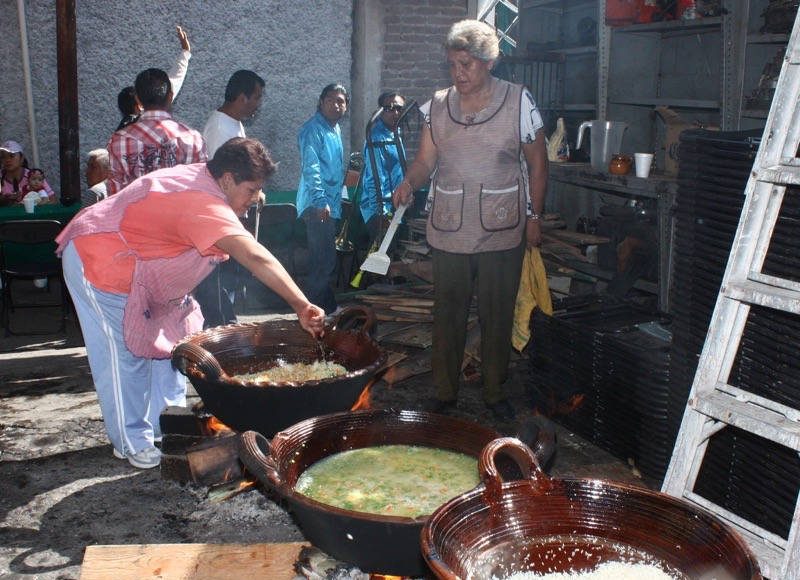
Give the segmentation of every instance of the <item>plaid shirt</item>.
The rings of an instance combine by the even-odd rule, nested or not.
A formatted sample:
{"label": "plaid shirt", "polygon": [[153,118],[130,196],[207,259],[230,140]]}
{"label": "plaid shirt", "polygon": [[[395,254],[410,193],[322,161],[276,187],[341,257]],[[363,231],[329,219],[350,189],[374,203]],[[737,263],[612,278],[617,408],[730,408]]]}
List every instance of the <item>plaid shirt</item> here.
{"label": "plaid shirt", "polygon": [[110,159],[111,176],[107,182],[109,196],[115,194],[135,179],[152,171],[177,165],[205,162],[207,157],[204,141],[200,133],[173,119],[169,112],[161,110],[150,110],[142,113],[138,121],[113,134],[107,146]]}

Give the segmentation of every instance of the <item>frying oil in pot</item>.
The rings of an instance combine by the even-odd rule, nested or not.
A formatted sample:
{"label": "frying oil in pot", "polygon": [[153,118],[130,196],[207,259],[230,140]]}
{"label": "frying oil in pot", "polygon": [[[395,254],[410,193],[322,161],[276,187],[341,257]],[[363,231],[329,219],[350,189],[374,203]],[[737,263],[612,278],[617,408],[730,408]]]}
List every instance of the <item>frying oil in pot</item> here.
{"label": "frying oil in pot", "polygon": [[516,573],[501,580],[673,580],[677,577],[665,572],[660,568],[654,565],[636,563],[614,562],[607,562],[600,565],[595,570],[584,572],[558,572],[541,574],[528,572]]}
{"label": "frying oil in pot", "polygon": [[499,544],[467,565],[468,578],[485,578],[494,580],[689,580],[688,576],[673,567],[645,552],[617,541],[611,541],[592,536],[570,535],[541,536],[533,540],[514,539]]}
{"label": "frying oil in pot", "polygon": [[440,505],[452,498],[475,487],[479,482],[476,458],[449,450],[409,445],[383,445],[346,451],[324,458],[302,473],[295,486],[296,491],[321,503],[355,511],[381,515],[412,517],[429,515]]}

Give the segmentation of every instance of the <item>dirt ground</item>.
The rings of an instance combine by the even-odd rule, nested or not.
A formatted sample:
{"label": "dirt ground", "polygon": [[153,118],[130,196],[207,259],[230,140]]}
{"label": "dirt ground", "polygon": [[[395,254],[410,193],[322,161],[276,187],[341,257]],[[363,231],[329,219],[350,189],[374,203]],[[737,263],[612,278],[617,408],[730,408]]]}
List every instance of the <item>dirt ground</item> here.
{"label": "dirt ground", "polygon": [[[262,489],[254,489],[224,501],[210,500],[207,488],[181,484],[162,479],[158,469],[141,471],[112,456],[112,449],[106,438],[80,334],[72,321],[64,334],[2,338],[0,349],[0,579],[66,580],[79,578],[85,546],[96,544],[206,543],[245,543],[303,541],[303,536],[288,513]],[[627,466],[559,427],[558,448],[551,476],[603,477],[638,482]],[[374,407],[417,408],[430,391],[429,373],[391,386],[379,381],[373,388],[372,401]],[[515,424],[496,425],[481,402],[477,383],[466,383],[455,414],[494,426],[505,434],[514,434]],[[527,365],[523,358],[516,362],[511,398],[516,409],[524,409],[523,385]],[[243,318],[261,319],[266,315]]]}

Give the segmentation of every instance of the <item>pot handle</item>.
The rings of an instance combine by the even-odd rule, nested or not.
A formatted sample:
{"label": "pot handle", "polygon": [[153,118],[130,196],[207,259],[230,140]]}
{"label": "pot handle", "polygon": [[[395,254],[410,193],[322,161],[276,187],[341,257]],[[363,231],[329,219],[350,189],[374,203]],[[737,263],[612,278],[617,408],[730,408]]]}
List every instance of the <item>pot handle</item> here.
{"label": "pot handle", "polygon": [[271,451],[270,441],[260,433],[251,430],[241,434],[238,441],[239,458],[249,471],[254,475],[265,485],[276,489],[280,487],[281,480]]}
{"label": "pot handle", "polygon": [[484,448],[481,453],[478,464],[479,474],[489,496],[499,498],[503,481],[502,477],[495,463],[496,456],[500,453],[507,455],[517,464],[525,479],[529,480],[534,490],[540,493],[545,493],[551,486],[550,479],[541,468],[533,451],[519,439],[510,437],[504,437],[492,440]]}
{"label": "pot handle", "polygon": [[226,374],[219,364],[214,355],[209,352],[201,346],[187,342],[177,344],[172,353],[172,366],[188,377],[188,370],[189,366],[196,366],[205,376],[207,380],[214,381],[218,381]]}
{"label": "pot handle", "polygon": [[375,331],[376,317],[374,311],[366,306],[356,305],[344,307],[338,315],[334,316],[332,324],[328,330],[351,330],[356,329],[359,324],[361,324],[360,332],[372,337]]}

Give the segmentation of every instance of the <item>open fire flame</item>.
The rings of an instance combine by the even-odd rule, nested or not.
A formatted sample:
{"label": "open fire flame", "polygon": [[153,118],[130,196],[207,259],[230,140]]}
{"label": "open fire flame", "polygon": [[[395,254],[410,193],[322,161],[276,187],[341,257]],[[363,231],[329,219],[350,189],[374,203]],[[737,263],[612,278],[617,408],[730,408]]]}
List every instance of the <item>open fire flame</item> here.
{"label": "open fire flame", "polygon": [[371,389],[377,379],[372,379],[366,386],[360,395],[358,399],[355,404],[351,408],[351,410],[364,410],[372,408],[371,401]]}
{"label": "open fire flame", "polygon": [[532,411],[533,415],[541,415],[550,418],[558,416],[568,415],[581,407],[585,401],[586,394],[579,393],[571,396],[567,399],[563,401],[557,401],[552,394],[546,399],[548,400],[540,405],[535,405]]}
{"label": "open fire flame", "polygon": [[202,433],[206,436],[217,437],[229,435],[234,433],[234,430],[229,427],[215,417],[213,416],[207,416],[204,420],[201,426]]}

